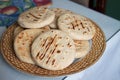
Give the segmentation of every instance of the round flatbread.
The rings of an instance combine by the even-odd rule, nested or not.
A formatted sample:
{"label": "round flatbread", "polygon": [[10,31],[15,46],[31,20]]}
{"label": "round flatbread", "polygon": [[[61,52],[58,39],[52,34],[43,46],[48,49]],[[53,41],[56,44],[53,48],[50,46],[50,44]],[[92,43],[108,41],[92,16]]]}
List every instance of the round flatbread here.
{"label": "round flatbread", "polygon": [[33,58],[37,65],[43,68],[50,70],[60,70],[67,67],[68,66],[72,63],[75,57],[75,48],[74,41],[65,33],[61,31],[57,30],[51,30],[42,34],[38,37],[35,40],[32,45],[31,52]]}
{"label": "round flatbread", "polygon": [[32,8],[26,11],[21,14],[20,15],[18,19],[18,22],[22,27],[27,28],[40,28],[45,26],[49,24],[53,21],[55,17],[55,13],[47,8],[45,7],[35,7],[33,8]]}
{"label": "round flatbread", "polygon": [[49,28],[57,29],[58,28],[57,25],[57,21],[58,17],[62,15],[62,14],[69,13],[74,13],[72,11],[60,8],[53,8],[49,10],[53,11],[55,13],[55,17],[53,22],[49,25],[51,27]]}
{"label": "round flatbread", "polygon": [[75,45],[76,49],[76,54],[75,58],[82,58],[89,52],[90,48],[90,44],[88,40],[74,40]]}
{"label": "round flatbread", "polygon": [[60,16],[58,20],[58,25],[59,29],[67,33],[75,40],[87,40],[92,39],[95,33],[95,26],[94,28],[95,25],[88,19],[87,18],[77,14],[64,14]]}
{"label": "round flatbread", "polygon": [[30,47],[33,41],[37,36],[46,31],[48,31],[48,29],[27,29],[25,30],[20,32],[16,37],[14,41],[14,49],[17,56],[21,61],[28,63],[34,64],[34,63],[31,57]]}

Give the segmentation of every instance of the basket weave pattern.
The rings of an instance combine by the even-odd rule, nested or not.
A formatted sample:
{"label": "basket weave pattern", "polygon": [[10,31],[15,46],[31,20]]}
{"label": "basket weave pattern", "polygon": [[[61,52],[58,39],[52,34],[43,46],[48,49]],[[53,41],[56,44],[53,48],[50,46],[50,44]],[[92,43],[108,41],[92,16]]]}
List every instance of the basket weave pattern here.
{"label": "basket weave pattern", "polygon": [[104,52],[106,46],[105,42],[105,38],[103,33],[101,29],[96,25],[96,33],[92,40],[92,46],[90,52],[81,60],[72,64],[68,67],[62,70],[53,71],[51,70],[47,70],[42,68],[35,65],[30,64],[26,63],[23,62],[19,60],[15,54],[13,46],[13,42],[14,40],[13,36],[13,32],[16,27],[17,23],[16,23],[12,25],[4,32],[4,33],[1,40],[1,52],[6,61],[12,66],[18,70],[29,73],[34,75],[45,76],[58,76],[72,74],[83,70],[87,68],[94,63],[100,58],[103,53],[103,50]]}

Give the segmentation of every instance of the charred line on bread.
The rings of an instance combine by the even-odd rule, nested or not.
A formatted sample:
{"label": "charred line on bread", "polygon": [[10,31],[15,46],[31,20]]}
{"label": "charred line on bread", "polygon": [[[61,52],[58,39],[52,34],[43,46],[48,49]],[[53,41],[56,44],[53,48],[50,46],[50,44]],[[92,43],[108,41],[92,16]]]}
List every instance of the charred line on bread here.
{"label": "charred line on bread", "polygon": [[[51,41],[45,44],[47,44],[45,47],[45,49],[43,53],[44,55],[41,59],[41,60],[45,57],[45,53],[47,53],[47,51],[48,51],[50,47],[53,43],[57,36],[56,34],[53,38],[54,39],[50,38]],[[47,40],[48,40],[48,39],[47,38]]]}
{"label": "charred line on bread", "polygon": [[[39,56],[40,52],[37,55],[36,57],[38,57],[38,55],[40,60],[42,60],[42,58],[44,58],[45,55],[43,57],[42,56],[44,54],[44,52],[43,53],[41,53],[42,55]],[[42,47],[44,47],[48,39],[48,38],[46,39],[45,42],[42,44]],[[47,43],[50,44],[51,42]],[[47,49],[46,47],[45,47]],[[44,45],[44,46],[43,45]]]}
{"label": "charred line on bread", "polygon": [[55,51],[58,45],[55,45],[55,47],[52,52],[51,54],[53,54]]}
{"label": "charred line on bread", "polygon": [[52,65],[54,65],[55,61],[55,59],[52,60]]}
{"label": "charred line on bread", "polygon": [[58,50],[57,49],[57,53],[60,53],[62,51]]}
{"label": "charred line on bread", "polygon": [[90,30],[87,26],[87,29],[90,33]]}
{"label": "charred line on bread", "polygon": [[44,44],[43,42],[42,47],[45,46],[45,45],[47,41],[47,39],[45,39]]}
{"label": "charred line on bread", "polygon": [[30,18],[28,15],[25,17]]}
{"label": "charred line on bread", "polygon": [[40,13],[38,16],[42,16]]}
{"label": "charred line on bread", "polygon": [[46,65],[48,63],[52,55],[55,51],[57,47],[57,45],[55,45],[55,49],[54,47],[53,51],[50,52],[52,53],[49,53],[50,57],[49,55],[47,62],[46,60]]}
{"label": "charred line on bread", "polygon": [[33,21],[39,21],[37,19],[33,19]]}
{"label": "charred line on bread", "polygon": [[[48,44],[47,42],[45,47],[46,48],[51,45],[51,44],[53,40],[51,37],[49,37],[47,38]],[[43,45],[43,47],[44,47],[44,46]]]}
{"label": "charred line on bread", "polygon": [[51,57],[48,57],[48,61],[47,59],[46,63],[47,65]]}
{"label": "charred line on bread", "polygon": [[[77,26],[79,31],[80,30],[79,26],[81,23],[81,21],[80,20],[76,20],[72,22],[71,23],[72,27],[74,30]],[[68,28],[69,30],[69,27]]]}
{"label": "charred line on bread", "polygon": [[83,34],[86,34],[88,32],[84,31]]}
{"label": "charred line on bread", "polygon": [[75,24],[76,23],[75,27],[79,26],[79,20],[75,20]]}
{"label": "charred line on bread", "polygon": [[39,51],[38,54],[37,53],[36,57],[37,59],[40,53]]}
{"label": "charred line on bread", "polygon": [[30,15],[36,19],[40,19],[40,18],[36,16],[31,13],[28,14]]}
{"label": "charred line on bread", "polygon": [[41,59],[41,60],[45,57],[45,54],[48,50],[52,42],[49,42],[45,48],[46,48],[46,51],[45,49],[43,53],[44,55]]}
{"label": "charred line on bread", "polygon": [[81,24],[81,25],[84,30],[85,27],[83,25],[82,21]]}
{"label": "charred line on bread", "polygon": [[73,29],[75,29],[75,27],[73,23],[71,23]]}
{"label": "charred line on bread", "polygon": [[[49,60],[56,49],[57,45],[55,45],[55,47],[52,52],[52,49],[48,55],[48,59],[46,63],[46,65],[49,61]],[[57,36],[58,35],[55,35],[51,43],[51,45],[52,45]],[[48,51],[47,49],[46,52]],[[50,46],[49,45],[49,47],[50,47]],[[49,49],[49,48],[48,47],[48,49]]]}
{"label": "charred line on bread", "polygon": [[41,54],[39,57],[40,60],[42,60],[45,55],[46,54]]}

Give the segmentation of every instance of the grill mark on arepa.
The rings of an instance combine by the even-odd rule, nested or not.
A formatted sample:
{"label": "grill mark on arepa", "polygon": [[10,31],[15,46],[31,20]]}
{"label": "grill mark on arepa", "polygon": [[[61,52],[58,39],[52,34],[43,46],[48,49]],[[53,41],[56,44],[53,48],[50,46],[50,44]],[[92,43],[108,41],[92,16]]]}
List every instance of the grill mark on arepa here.
{"label": "grill mark on arepa", "polygon": [[79,20],[75,20],[76,26],[79,26],[79,22],[81,22]]}
{"label": "grill mark on arepa", "polygon": [[36,19],[40,19],[40,18],[36,16],[31,13],[28,14],[30,15]]}
{"label": "grill mark on arepa", "polygon": [[55,59],[52,60],[52,65],[54,65],[55,61]]}
{"label": "grill mark on arepa", "polygon": [[[43,42],[44,46],[42,46],[43,48],[45,45],[45,49],[41,54],[40,57],[39,55],[35,57],[39,57],[40,60],[42,60],[45,56],[45,54],[48,50],[52,41],[49,41],[49,42],[44,44]],[[48,38],[44,41],[47,42],[49,39],[49,38]],[[45,44],[47,44],[47,45],[46,47]],[[40,53],[41,52],[37,53],[40,54]],[[50,39],[50,40],[51,40],[52,39]]]}
{"label": "grill mark on arepa", "polygon": [[[49,41],[47,44],[46,42],[47,46],[46,44],[45,48],[46,50],[48,46],[49,47],[52,43],[53,42],[53,38],[49,37],[48,36],[47,41]],[[44,47],[44,46],[43,45],[43,47]]]}
{"label": "grill mark on arepa", "polygon": [[75,24],[71,23],[73,29],[75,29],[74,25]]}
{"label": "grill mark on arepa", "polygon": [[[44,56],[43,52],[40,56],[38,54],[39,59],[41,60]],[[40,54],[40,53],[41,52],[37,53]]]}
{"label": "grill mark on arepa", "polygon": [[90,32],[90,29],[87,27],[88,32]]}
{"label": "grill mark on arepa", "polygon": [[[55,48],[49,52],[48,57],[48,61],[47,59],[46,64],[48,63],[52,55],[56,49],[57,47],[57,45],[55,45]],[[56,39],[57,35],[55,35],[51,43],[51,46]],[[49,47],[50,47],[50,46],[49,45]],[[49,48],[48,47],[48,49],[49,49]],[[47,51],[48,51],[48,50],[47,49]]]}
{"label": "grill mark on arepa", "polygon": [[86,34],[88,32],[84,31],[83,34]]}
{"label": "grill mark on arepa", "polygon": [[[42,46],[46,48],[45,49],[42,54],[44,55],[38,59],[42,60],[44,58],[51,45],[52,45],[54,41],[57,36],[56,34],[53,38],[48,37],[50,38],[47,38],[47,42],[48,41],[50,42],[46,43],[48,45],[44,46],[46,45]],[[51,40],[49,41],[48,39],[49,39]]]}
{"label": "grill mark on arepa", "polygon": [[82,22],[81,21],[81,25],[83,29],[85,28]]}
{"label": "grill mark on arepa", "polygon": [[55,47],[52,52],[51,54],[53,54],[55,51],[58,45],[55,45]]}
{"label": "grill mark on arepa", "polygon": [[39,58],[41,60],[46,56],[44,55],[46,54],[42,53]]}
{"label": "grill mark on arepa", "polygon": [[[45,40],[41,46],[44,47],[46,43],[50,37],[49,37],[46,39]],[[36,57],[36,58],[39,57],[40,59],[41,61],[41,56],[40,58],[39,55],[42,56],[42,55],[44,52],[40,55],[40,52],[39,51]],[[49,40],[48,44],[51,43]],[[45,47],[45,49],[46,49],[46,48]]]}
{"label": "grill mark on arepa", "polygon": [[41,14],[37,15],[41,17],[43,15]]}
{"label": "grill mark on arepa", "polygon": [[[45,56],[46,51],[47,52],[49,48],[51,43],[52,43],[51,38],[50,40],[47,44],[46,42],[47,46],[45,46],[45,49],[42,54],[44,55],[38,59],[42,60]],[[47,38],[47,42],[49,39],[50,38]],[[44,46],[43,45],[43,47],[44,47]]]}
{"label": "grill mark on arepa", "polygon": [[37,59],[40,53],[39,51],[37,55],[36,54],[36,59]]}
{"label": "grill mark on arepa", "polygon": [[28,15],[25,17],[30,18]]}
{"label": "grill mark on arepa", "polygon": [[39,20],[33,19],[33,21],[37,21]]}
{"label": "grill mark on arepa", "polygon": [[55,45],[55,47],[51,53],[49,53],[50,57],[49,55],[47,62],[46,60],[46,65],[48,63],[52,55],[55,51],[58,45]]}
{"label": "grill mark on arepa", "polygon": [[45,46],[45,45],[47,41],[47,38],[42,45],[42,47]]}
{"label": "grill mark on arepa", "polygon": [[48,59],[46,62],[46,64],[49,62],[50,58],[49,56]]}
{"label": "grill mark on arepa", "polygon": [[[81,21],[80,20],[76,20],[72,22],[71,21],[72,29],[76,30],[75,29],[77,26],[78,30],[80,30],[79,26],[81,23]],[[83,27],[82,26],[82,28],[83,28]]]}

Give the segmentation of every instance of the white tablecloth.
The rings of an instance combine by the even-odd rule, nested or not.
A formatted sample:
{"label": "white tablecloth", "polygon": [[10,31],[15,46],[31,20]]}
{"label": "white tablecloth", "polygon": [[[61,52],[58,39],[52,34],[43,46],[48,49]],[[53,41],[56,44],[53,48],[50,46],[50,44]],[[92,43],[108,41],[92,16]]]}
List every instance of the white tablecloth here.
{"label": "white tablecloth", "polygon": [[69,75],[65,80],[120,80],[120,30],[116,35],[111,38],[107,43],[106,49],[103,55],[102,56],[99,61],[89,68],[79,73],[77,73],[73,75]]}

